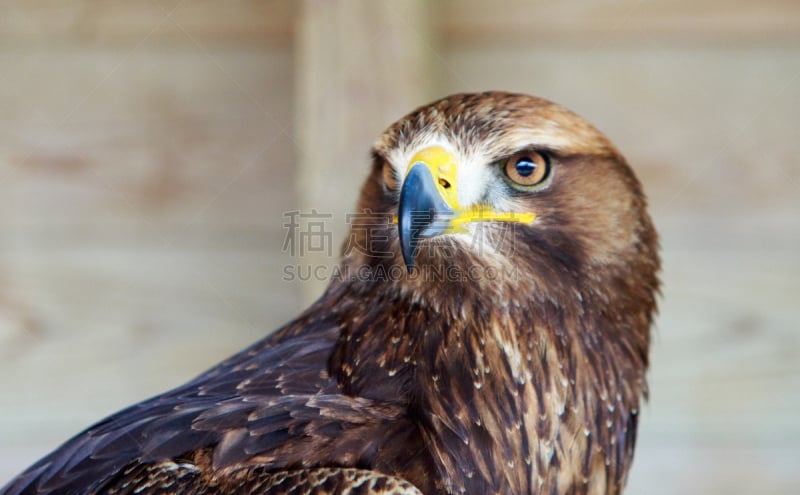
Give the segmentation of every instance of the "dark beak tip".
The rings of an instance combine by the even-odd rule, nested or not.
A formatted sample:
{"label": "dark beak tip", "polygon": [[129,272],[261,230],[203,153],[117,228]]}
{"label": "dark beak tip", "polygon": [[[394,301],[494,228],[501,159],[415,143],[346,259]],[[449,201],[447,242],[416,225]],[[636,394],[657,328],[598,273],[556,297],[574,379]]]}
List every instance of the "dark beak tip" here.
{"label": "dark beak tip", "polygon": [[410,275],[414,273],[415,267],[415,256],[410,251],[408,252],[404,249],[402,254],[403,254],[404,263],[406,267],[407,273]]}
{"label": "dark beak tip", "polygon": [[435,236],[444,232],[444,228],[435,222],[436,218],[452,212],[439,193],[429,168],[422,163],[413,165],[405,179],[400,194],[398,214],[398,230],[402,254],[409,274],[413,273],[418,243],[423,238]]}

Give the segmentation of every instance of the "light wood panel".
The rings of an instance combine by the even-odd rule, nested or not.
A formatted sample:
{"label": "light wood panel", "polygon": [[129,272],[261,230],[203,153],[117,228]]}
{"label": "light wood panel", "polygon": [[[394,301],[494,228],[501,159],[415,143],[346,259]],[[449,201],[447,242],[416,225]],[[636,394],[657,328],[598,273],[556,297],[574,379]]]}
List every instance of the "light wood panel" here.
{"label": "light wood panel", "polygon": [[650,446],[643,437],[638,447],[633,469],[630,475],[626,495],[732,494],[787,495],[795,493],[800,477],[797,466],[800,461],[800,450],[794,447],[782,448],[740,448],[699,446],[692,442],[655,447]]}
{"label": "light wood panel", "polygon": [[12,49],[0,50],[0,64],[6,77],[0,80],[0,109],[4,116],[0,129],[0,157],[6,193],[0,197],[0,220],[8,229],[93,228],[137,234],[133,229],[157,229],[209,224],[227,228],[280,225],[280,209],[293,196],[291,171],[293,148],[291,107],[286,95],[291,93],[291,61],[286,51],[191,47],[161,51],[158,43],[151,41],[131,52],[101,48],[75,48],[23,57]]}
{"label": "light wood panel", "polygon": [[800,36],[800,4],[792,0],[748,0],[733,2],[722,0],[663,0],[652,2],[637,0],[616,0],[549,2],[542,0],[506,0],[495,2],[476,0],[443,0],[441,7],[440,25],[443,35],[450,43],[460,46],[475,46],[500,43],[509,47],[517,47],[526,42],[553,40],[565,43],[592,43],[600,41],[613,41],[627,43],[662,41],[679,44],[710,43],[734,44],[740,46],[750,43],[773,43],[780,40],[798,40]]}
{"label": "light wood panel", "polygon": [[24,2],[14,1],[3,2],[0,20],[0,42],[17,44],[18,48],[25,49],[46,44],[52,48],[57,43],[96,43],[125,45],[138,43],[146,36],[166,44],[193,44],[187,33],[201,41],[221,42],[252,46],[262,43],[289,44],[291,40],[292,18],[295,6],[292,0],[238,0],[234,3],[209,0],[166,0],[136,1],[114,0],[109,1],[81,0],[66,3],[58,0],[29,0]]}
{"label": "light wood panel", "polygon": [[[282,281],[282,267],[293,259],[281,250],[284,241],[283,212],[297,207],[292,173],[295,153],[292,106],[293,65],[289,35],[273,40],[265,9],[269,3],[288,8],[286,2],[238,2],[234,5],[209,2],[164,2],[163,7],[178,9],[168,18],[156,2],[33,2],[27,4],[4,2],[0,20],[0,284],[0,484],[88,424],[128,404],[174,386],[275,329],[302,308],[301,284]],[[279,28],[289,33],[285,8]]]}

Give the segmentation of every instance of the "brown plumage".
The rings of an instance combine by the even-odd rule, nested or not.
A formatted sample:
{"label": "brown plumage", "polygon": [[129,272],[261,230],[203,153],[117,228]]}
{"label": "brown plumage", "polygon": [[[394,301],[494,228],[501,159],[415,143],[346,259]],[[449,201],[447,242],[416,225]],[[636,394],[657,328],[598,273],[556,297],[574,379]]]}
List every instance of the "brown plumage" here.
{"label": "brown plumage", "polygon": [[[416,110],[389,128],[373,147],[373,163],[357,208],[372,218],[369,228],[354,229],[348,245],[369,247],[346,251],[326,293],[295,321],[181,387],[121,411],[77,435],[0,490],[0,494],[166,493],[325,493],[613,494],[621,492],[632,461],[640,402],[647,393],[645,376],[658,281],[657,240],[639,183],[619,152],[603,135],[573,113],[547,101],[525,95],[492,92],[451,96]],[[422,212],[421,224],[409,220]]]}

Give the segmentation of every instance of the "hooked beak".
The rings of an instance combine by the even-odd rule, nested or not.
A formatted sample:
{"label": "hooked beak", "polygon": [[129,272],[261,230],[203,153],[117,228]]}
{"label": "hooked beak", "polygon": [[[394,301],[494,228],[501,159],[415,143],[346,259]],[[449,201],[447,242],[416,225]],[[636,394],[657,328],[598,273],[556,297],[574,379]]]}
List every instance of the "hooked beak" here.
{"label": "hooked beak", "polygon": [[528,212],[497,212],[488,204],[478,204],[463,208],[459,205],[456,188],[458,165],[454,156],[438,145],[420,150],[411,160],[400,192],[398,216],[399,239],[403,258],[409,273],[413,271],[418,246],[421,240],[448,233],[469,232],[462,225],[472,222],[497,221],[508,222],[530,223],[534,221],[535,215]]}
{"label": "hooked beak", "polygon": [[409,273],[413,270],[418,244],[420,239],[433,237],[446,231],[454,211],[444,200],[436,188],[430,169],[424,163],[417,163],[412,166],[405,179],[400,194],[398,217],[399,237],[402,254]]}

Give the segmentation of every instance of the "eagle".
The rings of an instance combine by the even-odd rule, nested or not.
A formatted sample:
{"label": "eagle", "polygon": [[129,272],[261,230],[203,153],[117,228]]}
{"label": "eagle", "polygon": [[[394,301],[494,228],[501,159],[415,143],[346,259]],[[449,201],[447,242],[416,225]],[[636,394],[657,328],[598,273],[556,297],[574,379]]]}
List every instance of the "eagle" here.
{"label": "eagle", "polygon": [[428,494],[621,494],[634,454],[640,406],[648,394],[646,379],[651,330],[659,292],[659,243],[639,180],[611,141],[578,115],[545,99],[507,92],[456,94],[418,108],[389,127],[376,141],[347,244],[325,293],[295,320],[183,385],[118,412],[79,433],[1,488],[0,494]]}

